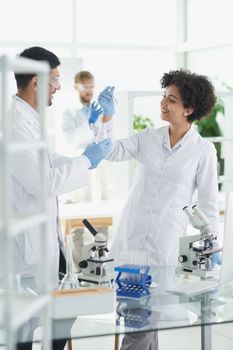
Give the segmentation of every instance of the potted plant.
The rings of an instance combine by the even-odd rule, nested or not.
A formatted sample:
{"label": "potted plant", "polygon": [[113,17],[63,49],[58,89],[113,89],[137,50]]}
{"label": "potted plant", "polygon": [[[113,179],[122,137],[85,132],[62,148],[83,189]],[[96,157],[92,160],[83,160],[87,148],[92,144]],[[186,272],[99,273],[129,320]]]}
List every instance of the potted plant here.
{"label": "potted plant", "polygon": [[146,117],[144,117],[141,115],[133,115],[133,129],[137,131],[139,131],[145,129],[147,127],[153,127],[153,123],[150,118]]}

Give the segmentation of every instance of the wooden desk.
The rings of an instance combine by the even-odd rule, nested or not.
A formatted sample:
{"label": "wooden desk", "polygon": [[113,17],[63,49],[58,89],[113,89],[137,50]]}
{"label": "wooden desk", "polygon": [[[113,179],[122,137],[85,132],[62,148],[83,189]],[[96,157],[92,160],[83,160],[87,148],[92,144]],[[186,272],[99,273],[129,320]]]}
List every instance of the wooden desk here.
{"label": "wooden desk", "polygon": [[121,208],[115,203],[108,201],[104,201],[95,204],[89,203],[83,203],[67,204],[59,203],[59,209],[61,224],[63,224],[65,228],[65,234],[70,234],[73,228],[83,228],[82,220],[85,218],[89,220],[91,224],[95,227],[105,227],[113,225],[113,214],[118,212]]}
{"label": "wooden desk", "polygon": [[[73,228],[83,228],[84,226],[82,222],[83,218],[81,219],[76,219],[72,218],[74,219],[65,219],[61,220],[61,224],[63,224],[65,228],[65,235],[70,234]],[[102,217],[98,218],[94,217],[85,217],[93,226],[97,228],[100,227],[106,227],[111,226],[113,222],[112,217]]]}

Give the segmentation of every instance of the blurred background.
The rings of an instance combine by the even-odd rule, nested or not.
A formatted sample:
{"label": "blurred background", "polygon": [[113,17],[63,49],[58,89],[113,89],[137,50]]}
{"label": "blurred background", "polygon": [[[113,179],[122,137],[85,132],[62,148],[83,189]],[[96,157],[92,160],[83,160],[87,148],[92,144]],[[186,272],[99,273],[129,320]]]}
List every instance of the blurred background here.
{"label": "blurred background", "polygon": [[[163,73],[172,69],[187,68],[194,72],[209,76],[216,87],[218,101],[208,123],[196,125],[200,133],[215,142],[218,154],[219,167],[220,213],[224,212],[225,193],[233,189],[233,164],[232,160],[233,122],[233,71],[232,67],[233,57],[233,25],[232,20],[233,0],[97,0],[20,0],[2,1],[0,15],[0,55],[5,54],[13,57],[24,49],[35,45],[44,47],[52,51],[60,58],[62,63],[60,68],[62,89],[56,93],[53,106],[48,108],[48,124],[49,142],[51,150],[68,155],[72,153],[61,132],[61,116],[63,110],[75,105],[77,98],[73,85],[74,74],[81,70],[89,70],[95,76],[95,98],[106,85],[114,85],[116,89],[116,98],[118,102],[114,119],[116,138],[126,137],[148,126],[159,127],[165,123],[160,120],[160,101],[161,97],[160,80]],[[109,231],[114,232],[122,208],[131,184],[136,164],[133,161],[119,164],[103,164],[98,172],[93,169],[89,189],[81,189],[75,194],[69,194],[60,198],[61,214],[65,225],[68,218],[95,217],[104,219],[100,226],[114,226]],[[11,86],[12,94],[17,90],[12,76]]]}

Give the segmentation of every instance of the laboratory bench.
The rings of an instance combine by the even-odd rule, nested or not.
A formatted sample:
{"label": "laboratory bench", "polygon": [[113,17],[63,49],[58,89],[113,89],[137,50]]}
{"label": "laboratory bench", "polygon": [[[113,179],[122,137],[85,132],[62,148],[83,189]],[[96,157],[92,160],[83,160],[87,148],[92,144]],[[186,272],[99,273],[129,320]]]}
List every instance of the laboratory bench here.
{"label": "laboratory bench", "polygon": [[[179,329],[189,327],[195,327],[200,326],[201,336],[201,350],[212,350],[212,339],[211,326],[216,324],[233,323],[233,283],[228,284],[196,295],[176,295],[168,291],[181,282],[185,284],[196,281],[197,277],[177,274],[174,268],[155,268],[151,270],[154,282],[157,284],[154,288],[150,288],[151,296],[140,300],[134,299],[120,299],[116,301],[115,311],[108,314],[100,314],[90,315],[90,309],[87,316],[84,315],[75,317],[57,319],[53,321],[53,339],[59,339],[70,338],[69,345],[71,349],[72,339],[107,336],[115,336],[115,350],[118,350],[119,335],[130,333],[141,333],[154,331]],[[30,327],[35,327],[35,317],[25,325],[26,331],[20,341],[21,332],[19,335],[18,341],[26,342]],[[41,342],[41,336],[37,334],[35,341]],[[0,341],[4,344],[3,334],[1,334]],[[87,309],[90,307],[86,304]]]}

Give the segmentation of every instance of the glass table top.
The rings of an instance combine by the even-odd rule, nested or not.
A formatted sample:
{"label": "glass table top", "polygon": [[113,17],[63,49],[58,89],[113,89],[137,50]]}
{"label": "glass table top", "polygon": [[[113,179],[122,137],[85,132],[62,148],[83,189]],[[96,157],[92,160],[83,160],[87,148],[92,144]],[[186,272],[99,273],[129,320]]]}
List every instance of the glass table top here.
{"label": "glass table top", "polygon": [[[150,289],[151,296],[140,300],[132,299],[118,299],[116,302],[116,311],[112,313],[84,316],[79,316],[68,319],[61,319],[53,320],[52,325],[54,339],[65,339],[70,337],[73,339],[120,334],[124,334],[134,332],[145,332],[159,330],[225,323],[233,322],[233,283],[228,284],[203,293],[190,296],[173,294],[166,291],[174,288],[177,284],[184,283],[189,283],[199,278],[195,277],[187,277],[176,273],[175,268],[158,268],[151,271],[156,287]],[[38,315],[35,315],[35,317],[28,321],[18,333],[18,342],[23,342],[30,341],[34,330],[40,326]],[[35,340],[40,342],[42,335],[37,330]],[[0,333],[0,342],[4,343],[4,334],[2,330]]]}

